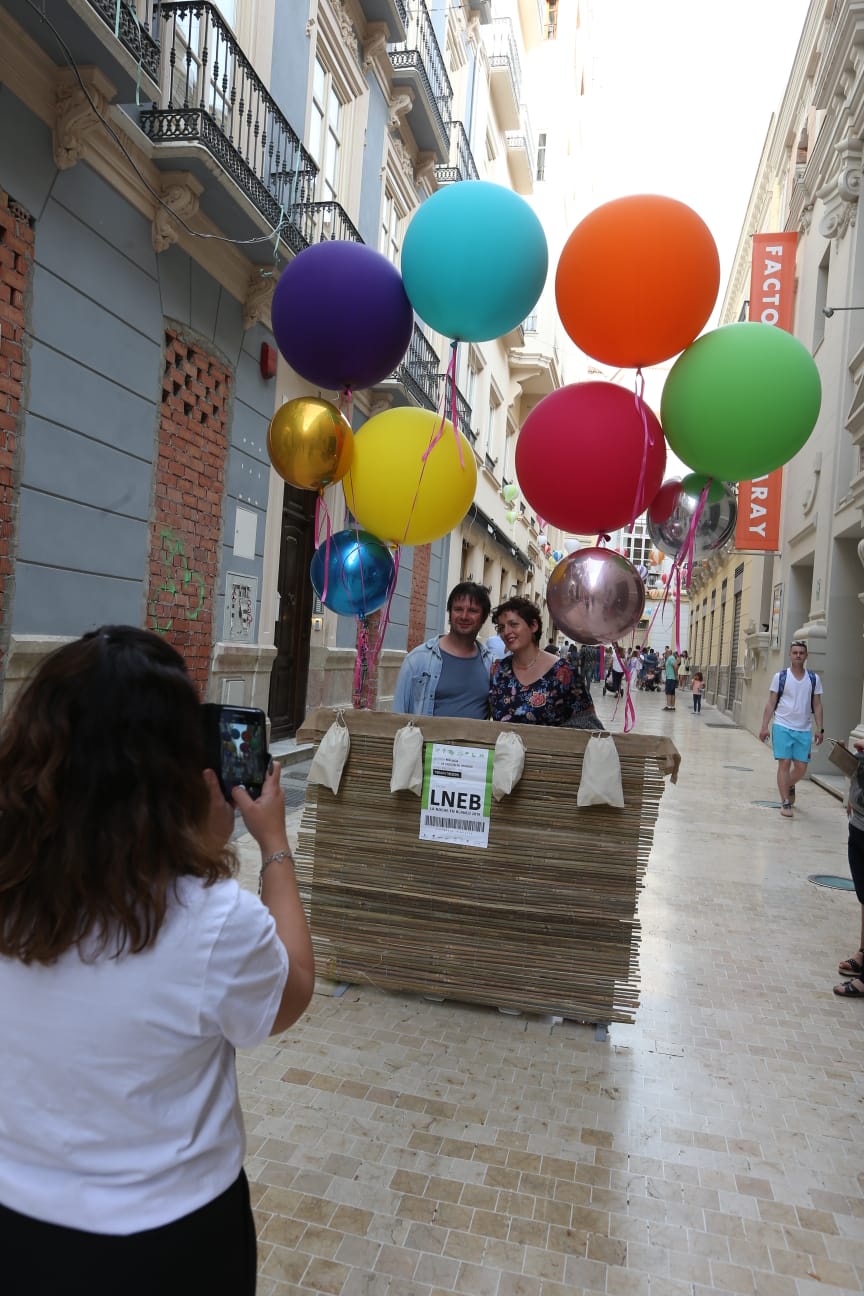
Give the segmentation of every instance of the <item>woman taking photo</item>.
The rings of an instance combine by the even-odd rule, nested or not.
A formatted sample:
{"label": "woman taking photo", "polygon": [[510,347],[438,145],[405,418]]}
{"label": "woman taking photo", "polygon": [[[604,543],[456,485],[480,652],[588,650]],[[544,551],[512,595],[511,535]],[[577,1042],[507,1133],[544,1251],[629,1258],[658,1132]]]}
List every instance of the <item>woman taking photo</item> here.
{"label": "woman taking photo", "polygon": [[569,659],[562,658],[540,648],[542,625],[539,609],[527,599],[515,596],[493,610],[492,615],[509,655],[492,665],[490,695],[491,718],[495,721],[601,729],[589,692],[578,670]]}
{"label": "woman taking photo", "polygon": [[294,1023],[310,1001],[315,977],[311,943],[288,848],[278,766],[271,768],[258,801],[236,788],[233,798],[262,852],[262,903],[232,880],[235,861],[227,846],[235,817],[206,761],[200,703],[180,655],[157,635],[129,627],[106,627],[62,648],[44,660],[17,700],[0,739],[0,1161],[0,1242],[4,1292],[37,1296],[185,1296],[194,1291],[242,1296],[255,1292],[255,1238],[243,1162],[244,1140],[234,1061],[234,1049],[252,1047]]}

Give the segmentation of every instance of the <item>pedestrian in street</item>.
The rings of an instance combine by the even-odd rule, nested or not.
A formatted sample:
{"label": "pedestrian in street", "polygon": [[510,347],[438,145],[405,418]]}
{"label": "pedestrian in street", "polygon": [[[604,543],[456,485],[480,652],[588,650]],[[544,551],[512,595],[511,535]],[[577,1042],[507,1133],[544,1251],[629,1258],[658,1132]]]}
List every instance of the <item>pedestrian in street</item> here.
{"label": "pedestrian in street", "polygon": [[666,701],[663,709],[670,712],[675,710],[678,678],[678,659],[675,653],[671,648],[667,648],[664,661],[665,683],[665,695]]}
{"label": "pedestrian in street", "polygon": [[622,682],[627,672],[623,650],[617,641],[611,645],[609,670],[603,685],[603,697],[607,691],[612,692],[619,701],[623,696]]}
{"label": "pedestrian in street", "polygon": [[392,703],[393,712],[418,715],[455,716],[488,720],[488,706],[490,669],[495,659],[488,644],[478,643],[478,636],[490,613],[490,598],[484,586],[466,580],[456,585],[449,594],[447,605],[450,629],[447,633],[430,638],[407,654],[401,665]]}
{"label": "pedestrian in street", "polygon": [[601,728],[587,687],[570,661],[541,649],[542,620],[539,609],[527,599],[515,596],[496,608],[493,614],[510,655],[493,665],[489,695],[492,720],[523,724],[560,725],[582,728]]}
{"label": "pedestrian in street", "polygon": [[596,678],[595,673],[598,655],[598,650],[594,645],[582,644],[578,649],[578,666],[582,679],[590,690],[590,685]]}
{"label": "pedestrian in street", "polygon": [[857,771],[851,776],[847,804],[847,813],[849,817],[847,850],[850,870],[861,912],[861,925],[858,952],[841,962],[837,971],[845,978],[851,978],[834,987],[834,994],[843,997],[864,997],[864,743],[853,744],[859,760]]}
{"label": "pedestrian in street", "polygon": [[692,684],[692,691],[693,709],[694,713],[701,714],[701,704],[705,686],[702,672],[696,672],[693,677]]}
{"label": "pedestrian in street", "polygon": [[312,946],[288,847],[278,765],[272,766],[256,802],[238,787],[232,797],[262,854],[262,899],[238,887],[229,843],[235,816],[206,760],[201,705],[180,655],[159,635],[127,626],[106,626],[60,648],[44,660],[19,696],[0,737],[0,1103],[0,1247],[4,1291],[73,1296],[187,1296],[192,1291],[252,1296],[256,1279],[255,1231],[243,1163],[245,1146],[234,1050],[256,1046],[295,1022],[310,1001],[315,980]]}
{"label": "pedestrian in street", "polygon": [[803,641],[794,641],[790,648],[790,666],[773,675],[759,737],[765,742],[771,729],[774,755],[777,764],[777,784],[781,801],[780,815],[787,818],[794,818],[793,806],[796,798],[795,786],[806,773],[811,754],[811,726],[815,718],[816,731],[812,741],[821,746],[824,733],[823,721],[822,682],[816,673],[806,669],[807,647]]}
{"label": "pedestrian in street", "polygon": [[683,650],[680,657],[678,667],[678,689],[685,690],[689,687],[691,664],[687,650]]}

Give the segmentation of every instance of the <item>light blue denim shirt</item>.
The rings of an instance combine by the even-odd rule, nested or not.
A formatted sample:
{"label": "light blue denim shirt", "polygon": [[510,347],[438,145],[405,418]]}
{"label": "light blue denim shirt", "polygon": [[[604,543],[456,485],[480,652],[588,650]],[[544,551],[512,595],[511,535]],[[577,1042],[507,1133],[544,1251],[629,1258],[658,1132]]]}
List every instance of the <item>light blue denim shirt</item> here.
{"label": "light blue denim shirt", "polygon": [[[401,666],[392,703],[392,711],[404,714],[433,715],[436,692],[442,669],[440,642],[442,636],[438,635],[428,640],[408,653]],[[488,670],[492,667],[493,653],[485,644],[478,641],[477,645],[481,659]]]}

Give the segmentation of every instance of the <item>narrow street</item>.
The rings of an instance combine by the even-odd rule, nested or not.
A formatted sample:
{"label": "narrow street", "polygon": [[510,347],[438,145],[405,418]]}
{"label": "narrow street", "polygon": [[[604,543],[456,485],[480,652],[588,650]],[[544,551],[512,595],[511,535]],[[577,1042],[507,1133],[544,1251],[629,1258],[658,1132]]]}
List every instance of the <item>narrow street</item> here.
{"label": "narrow street", "polygon": [[[607,1042],[596,1041],[593,1027],[351,986],[339,998],[323,983],[304,1019],[283,1037],[237,1059],[249,1138],[247,1165],[259,1222],[260,1296],[315,1292],[344,1296],[576,1296],[582,1291],[613,1296],[832,1296],[864,1290],[864,1081],[864,1004],[832,996],[838,962],[856,949],[860,914],[854,892],[811,885],[809,874],[847,876],[845,812],[841,801],[809,781],[800,784],[794,820],[780,818],[771,751],[708,707],[696,717],[686,694],[673,715],[662,712],[663,696],[636,694],[639,730],[671,735],[682,755],[681,777],[664,794],[640,910],[642,933],[642,1002],[634,1025],[612,1024]],[[241,837],[244,882],[253,883],[256,856]],[[302,782],[309,760],[285,770],[283,781]],[[611,718],[613,700],[597,697],[600,717]],[[300,810],[289,811],[295,840]]]}

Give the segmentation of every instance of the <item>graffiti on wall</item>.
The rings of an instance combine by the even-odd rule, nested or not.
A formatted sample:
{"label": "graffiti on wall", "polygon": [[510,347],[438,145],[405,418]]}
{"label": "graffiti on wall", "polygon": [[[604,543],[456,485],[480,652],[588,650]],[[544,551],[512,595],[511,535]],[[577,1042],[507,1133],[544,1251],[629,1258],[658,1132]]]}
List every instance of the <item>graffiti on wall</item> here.
{"label": "graffiti on wall", "polygon": [[162,582],[154,587],[148,608],[152,629],[158,633],[166,633],[172,629],[174,616],[170,616],[164,621],[160,621],[158,613],[160,605],[171,604],[176,606],[181,595],[189,600],[184,607],[183,616],[185,620],[196,620],[200,615],[204,602],[205,585],[203,575],[190,568],[182,542],[169,528],[162,528],[160,535],[160,558],[157,566],[163,576]]}

